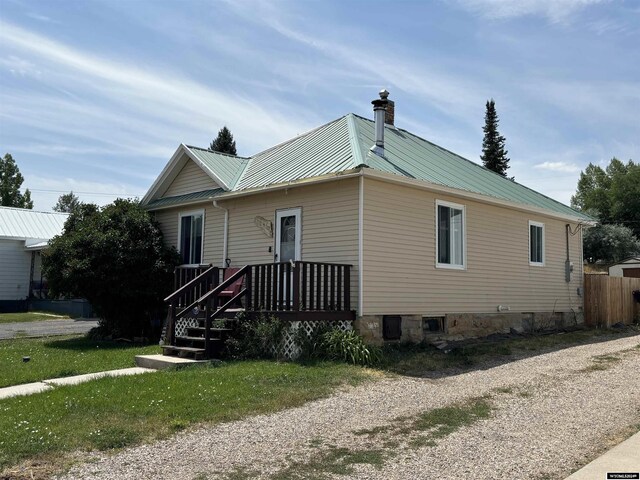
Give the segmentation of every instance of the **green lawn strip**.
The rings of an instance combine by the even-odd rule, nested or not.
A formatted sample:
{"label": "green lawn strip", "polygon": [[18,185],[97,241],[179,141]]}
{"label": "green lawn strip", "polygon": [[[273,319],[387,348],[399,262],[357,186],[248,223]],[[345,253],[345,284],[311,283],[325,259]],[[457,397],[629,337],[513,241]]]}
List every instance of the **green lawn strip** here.
{"label": "green lawn strip", "polygon": [[41,321],[54,320],[69,319],[68,315],[48,313],[46,312],[23,312],[19,313],[4,313],[0,314],[0,324]]}
{"label": "green lawn strip", "polygon": [[236,420],[248,415],[271,412],[296,406],[329,394],[337,387],[346,383],[355,385],[371,377],[364,369],[343,364],[323,363],[307,366],[294,363],[280,363],[263,361],[230,363],[219,366],[202,366],[173,371],[162,371],[133,377],[105,378],[79,385],[58,388],[35,395],[0,400],[0,470],[35,457],[58,458],[60,454],[79,450],[119,448],[164,437],[192,425],[202,422],[220,422]]}
{"label": "green lawn strip", "polygon": [[[83,336],[50,337],[31,339],[14,339],[0,341],[0,388],[3,387],[49,379],[135,366],[134,361],[135,355],[142,354],[161,353],[158,345],[146,346],[137,346],[125,343],[91,340]],[[23,357],[30,357],[29,362],[23,362]]]}

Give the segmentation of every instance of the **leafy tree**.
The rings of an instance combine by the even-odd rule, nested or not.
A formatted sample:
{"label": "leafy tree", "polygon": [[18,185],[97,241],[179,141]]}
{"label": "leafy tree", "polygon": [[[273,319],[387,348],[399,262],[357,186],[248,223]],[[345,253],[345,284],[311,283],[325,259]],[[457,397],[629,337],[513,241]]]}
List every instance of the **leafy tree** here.
{"label": "leafy tree", "polygon": [[72,191],[67,194],[64,194],[59,197],[57,202],[53,209],[55,212],[70,213],[72,212],[81,204],[79,199]]}
{"label": "leafy tree", "polygon": [[100,318],[100,326],[107,335],[130,337],[150,334],[151,319],[159,318],[164,307],[163,299],[171,290],[173,279],[173,271],[179,260],[176,249],[166,247],[158,224],[154,221],[149,213],[140,207],[137,201],[119,199],[101,209],[94,204],[80,204],[67,219],[63,233],[53,238],[43,256],[43,271],[49,282],[51,294],[87,298]]}
{"label": "leafy tree", "polygon": [[229,129],[224,125],[219,131],[217,137],[211,142],[210,146],[210,150],[229,154],[233,155],[237,155],[236,146],[233,136]]}
{"label": "leafy tree", "polygon": [[0,159],[0,205],[3,206],[32,209],[33,203],[29,189],[23,194],[19,191],[24,181],[24,179],[16,163],[11,154],[6,153],[4,157]]}
{"label": "leafy tree", "polygon": [[584,257],[591,263],[599,262],[610,263],[617,262],[626,258],[640,253],[640,242],[631,229],[621,225],[605,224],[587,229],[584,233],[583,242]]}
{"label": "leafy tree", "polygon": [[626,164],[614,157],[605,169],[590,163],[583,173],[581,171],[576,193],[571,199],[571,205],[598,218],[602,224],[619,224],[629,227],[633,232],[635,236],[640,238],[640,164],[636,164],[631,160]]}
{"label": "leafy tree", "polygon": [[510,159],[506,156],[508,152],[505,148],[505,138],[499,134],[498,129],[499,119],[495,107],[495,101],[492,99],[486,103],[485,124],[483,128],[484,134],[483,145],[481,159],[485,167],[505,177],[509,164]]}

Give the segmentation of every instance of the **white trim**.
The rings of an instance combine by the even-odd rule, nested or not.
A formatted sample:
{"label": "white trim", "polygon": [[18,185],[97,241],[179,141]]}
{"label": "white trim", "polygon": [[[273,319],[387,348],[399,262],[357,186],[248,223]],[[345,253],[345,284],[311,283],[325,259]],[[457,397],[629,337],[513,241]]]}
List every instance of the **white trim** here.
{"label": "white trim", "polygon": [[[529,220],[528,223],[528,239],[529,237],[528,246],[528,255],[529,265],[532,266],[545,267],[545,242],[546,244],[545,235],[545,224],[540,222]],[[531,226],[534,226],[542,228],[542,262],[531,262]]]}
{"label": "white trim", "polygon": [[364,192],[364,176],[360,174],[359,181],[359,196],[358,219],[358,315],[363,316],[363,265],[364,261],[363,254],[363,236]]}
{"label": "white trim", "polygon": [[274,239],[275,243],[274,248],[274,252],[277,257],[276,262],[280,262],[280,218],[287,216],[296,216],[296,229],[295,233],[296,237],[295,252],[295,261],[302,260],[302,207],[293,207],[295,208],[279,209],[275,211],[275,218]]}
{"label": "white trim", "polygon": [[202,215],[202,227],[201,250],[201,262],[194,264],[183,264],[180,266],[197,266],[202,265],[204,258],[205,231],[205,212],[204,208],[199,210],[194,210],[182,212],[179,212],[178,219],[178,237],[177,241],[178,247],[178,251],[181,255],[181,247],[182,235],[181,235],[182,217],[187,216]]}
{"label": "white trim", "polygon": [[[436,199],[435,204],[435,267],[438,268],[456,270],[466,270],[467,246],[466,205]],[[441,263],[438,261],[439,255],[438,247],[439,245],[439,235],[438,212],[438,206],[443,206],[462,211],[462,241],[463,243],[462,248],[462,265]],[[450,246],[454,246],[452,242]]]}
{"label": "white trim", "polygon": [[183,166],[183,160],[186,155],[186,161],[192,160],[222,189],[228,191],[230,190],[229,186],[222,182],[219,177],[200,161],[194,153],[184,144],[180,144],[160,174],[153,183],[142,199],[140,203],[143,207],[152,200],[165,185],[168,187],[167,183],[171,183],[177,176]]}
{"label": "white trim", "polygon": [[203,170],[223,189],[229,192],[230,188],[226,183],[222,181],[218,175],[209,168],[190,150],[188,146],[182,144],[182,145],[186,152],[189,157]]}

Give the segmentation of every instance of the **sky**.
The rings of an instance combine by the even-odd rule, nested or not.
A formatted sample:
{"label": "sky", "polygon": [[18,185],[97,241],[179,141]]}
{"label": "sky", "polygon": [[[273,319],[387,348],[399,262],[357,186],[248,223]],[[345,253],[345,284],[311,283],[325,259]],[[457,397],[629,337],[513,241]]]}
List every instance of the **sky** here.
{"label": "sky", "polygon": [[25,179],[23,187],[31,190],[36,210],[50,210],[59,196],[72,190],[83,200],[105,205],[118,197],[142,197],[181,143],[206,147],[224,124],[233,132],[240,155],[248,156],[351,112],[373,119],[371,103],[381,88],[388,88],[396,105],[396,125],[479,163],[486,100],[494,98],[511,163],[508,174],[521,183],[568,205],[581,171],[591,162],[605,166],[611,158],[640,161],[640,1],[571,0],[293,1],[62,0],[52,1],[0,0],[0,155],[11,152]]}

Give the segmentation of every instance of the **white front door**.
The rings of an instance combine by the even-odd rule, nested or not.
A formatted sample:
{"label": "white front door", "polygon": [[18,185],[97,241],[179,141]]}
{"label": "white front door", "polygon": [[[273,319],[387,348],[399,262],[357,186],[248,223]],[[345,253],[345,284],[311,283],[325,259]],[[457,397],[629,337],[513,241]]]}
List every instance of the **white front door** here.
{"label": "white front door", "polygon": [[274,262],[282,262],[297,261],[301,260],[301,208],[291,208],[293,209],[280,210],[276,212],[275,247],[275,251]]}

